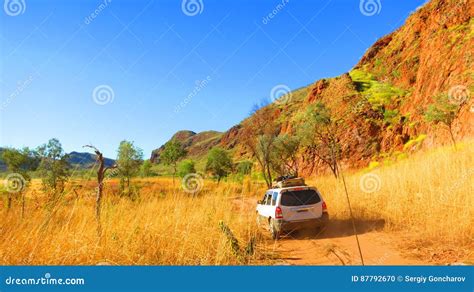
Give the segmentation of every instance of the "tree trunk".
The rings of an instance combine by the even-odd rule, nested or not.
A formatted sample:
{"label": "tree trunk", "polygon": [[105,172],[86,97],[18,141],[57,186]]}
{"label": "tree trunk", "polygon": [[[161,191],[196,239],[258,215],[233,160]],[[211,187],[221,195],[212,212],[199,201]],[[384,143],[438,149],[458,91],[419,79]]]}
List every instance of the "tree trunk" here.
{"label": "tree trunk", "polygon": [[335,138],[333,137],[330,139],[329,146],[331,154],[331,163],[330,167],[336,179],[337,177],[338,179],[338,174],[339,172],[337,162],[337,158],[335,152],[335,141],[334,143]]}
{"label": "tree trunk", "polygon": [[[96,189],[96,198],[95,215],[97,223],[97,230],[100,237],[101,231],[101,208],[103,193],[103,185],[106,171],[110,168],[105,167],[105,162],[103,156],[103,154],[96,148],[93,146],[87,145],[83,147],[88,147],[94,149],[94,151],[97,156],[97,160],[99,163],[99,167],[97,173],[97,179],[98,185]],[[116,168],[115,164],[112,168]]]}
{"label": "tree trunk", "polygon": [[267,174],[267,179],[268,177],[267,184],[267,185],[270,189],[272,186],[272,179],[271,170],[269,165],[267,165],[267,170],[266,168]]}
{"label": "tree trunk", "polygon": [[97,175],[98,186],[96,190],[97,190],[96,195],[96,207],[95,214],[98,224],[100,224],[101,206],[103,192],[103,188],[104,170],[103,161],[98,162],[100,163]]}
{"label": "tree trunk", "polygon": [[173,187],[175,184],[175,178],[177,171],[177,167],[175,162],[173,169],[174,170],[173,175]]}
{"label": "tree trunk", "polygon": [[452,127],[450,126],[449,127],[448,126],[450,135],[453,145],[454,149],[457,150],[456,143],[452,130]]}
{"label": "tree trunk", "polygon": [[332,166],[330,166],[331,171],[336,179],[338,178],[338,175],[336,169]]}

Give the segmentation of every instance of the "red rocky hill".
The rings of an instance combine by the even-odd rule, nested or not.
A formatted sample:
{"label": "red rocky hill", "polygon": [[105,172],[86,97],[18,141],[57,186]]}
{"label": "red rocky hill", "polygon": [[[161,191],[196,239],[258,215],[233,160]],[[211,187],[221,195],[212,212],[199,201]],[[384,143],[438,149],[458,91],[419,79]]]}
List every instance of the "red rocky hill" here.
{"label": "red rocky hill", "polygon": [[[344,158],[343,163],[346,168],[357,168],[367,166],[369,162],[399,156],[422,147],[428,147],[449,142],[449,135],[446,129],[426,123],[422,113],[438,94],[446,94],[462,99],[462,107],[454,123],[454,135],[458,140],[474,135],[474,99],[470,96],[474,91],[474,73],[473,69],[474,53],[474,0],[432,0],[412,14],[401,28],[378,40],[365,54],[356,66],[349,72],[338,77],[320,80],[311,85],[292,92],[284,98],[285,103],[273,103],[267,106],[278,123],[279,133],[290,133],[299,126],[296,118],[301,111],[316,102],[322,102],[328,106],[336,117],[343,119],[347,129],[339,138],[343,147]],[[249,156],[242,142],[242,123],[224,133],[206,132],[197,134],[188,131],[176,133],[174,139],[182,140],[192,157],[198,157],[205,154],[211,148],[217,145],[233,151],[236,158]],[[152,160],[156,161],[160,151],[159,148],[152,153]],[[302,156],[303,170],[306,163]]]}

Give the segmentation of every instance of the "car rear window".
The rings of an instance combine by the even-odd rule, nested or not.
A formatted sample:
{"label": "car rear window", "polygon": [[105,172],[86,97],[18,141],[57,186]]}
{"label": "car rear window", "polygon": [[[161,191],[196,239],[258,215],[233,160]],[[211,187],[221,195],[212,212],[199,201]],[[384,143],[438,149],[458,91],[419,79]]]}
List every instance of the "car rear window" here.
{"label": "car rear window", "polygon": [[308,190],[291,191],[287,191],[283,193],[282,194],[281,201],[281,205],[286,206],[294,206],[311,205],[319,203],[321,200],[319,196],[315,190],[308,189]]}

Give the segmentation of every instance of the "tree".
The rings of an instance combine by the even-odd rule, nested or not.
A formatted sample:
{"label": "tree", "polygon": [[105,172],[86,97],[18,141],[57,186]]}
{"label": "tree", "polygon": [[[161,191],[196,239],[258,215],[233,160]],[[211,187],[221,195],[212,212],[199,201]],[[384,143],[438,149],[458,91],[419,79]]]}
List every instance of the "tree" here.
{"label": "tree", "polygon": [[364,261],[352,209],[348,190],[343,171],[339,167],[338,161],[342,158],[342,148],[338,138],[340,134],[344,129],[342,119],[339,119],[332,115],[331,111],[323,102],[318,102],[309,107],[302,117],[299,135],[302,139],[302,143],[307,149],[311,156],[312,162],[317,158],[329,167],[336,178],[341,179],[343,184],[353,229],[362,263],[364,266]]}
{"label": "tree", "polygon": [[96,189],[96,215],[96,220],[98,224],[98,230],[97,228],[99,235],[101,232],[101,225],[100,220],[101,206],[104,180],[107,170],[118,167],[115,165],[111,167],[105,167],[105,161],[102,153],[95,147],[91,145],[87,145],[83,147],[87,147],[93,149],[93,150],[97,157],[97,161],[99,162],[99,166],[97,172],[97,177],[98,185]]}
{"label": "tree", "polygon": [[261,169],[265,181],[268,187],[271,187],[272,183],[272,152],[274,149],[276,137],[277,137],[280,130],[279,125],[276,123],[275,118],[276,112],[269,106],[257,110],[253,116],[245,121],[244,122],[242,127],[241,136],[243,143],[257,161]]}
{"label": "tree", "polygon": [[180,177],[184,177],[189,174],[194,173],[196,173],[195,166],[195,164],[193,160],[187,159],[189,160],[184,160],[179,163],[178,168],[178,174]]}
{"label": "tree", "polygon": [[257,136],[257,140],[254,154],[261,167],[264,178],[268,187],[271,187],[273,179],[272,173],[274,157],[273,154],[274,147],[275,145],[276,135],[265,134]]}
{"label": "tree", "polygon": [[342,155],[341,145],[339,144],[338,133],[342,130],[340,120],[334,118],[331,113],[330,109],[325,106],[321,101],[308,108],[302,118],[302,123],[298,134],[301,138],[303,144],[310,155],[313,162],[318,160],[327,165],[337,179],[339,173],[338,162]]}
{"label": "tree", "polygon": [[43,189],[50,194],[51,201],[55,201],[59,195],[63,193],[65,186],[65,184],[70,176],[69,169],[68,155],[64,153],[62,146],[58,139],[53,138],[43,145],[38,148],[38,151],[41,161],[38,168],[42,179]]}
{"label": "tree", "polygon": [[22,150],[18,150],[13,148],[8,148],[3,151],[2,155],[2,159],[6,165],[7,169],[11,174],[11,182],[9,181],[7,182],[15,185],[10,186],[11,188],[8,193],[7,206],[8,211],[11,207],[11,203],[12,199],[11,193],[15,193],[19,195],[21,199],[21,217],[24,218],[25,202],[25,194],[24,190],[27,184],[31,179],[31,178],[28,172],[35,169],[38,165],[38,161],[36,153],[28,148],[23,148]]}
{"label": "tree", "polygon": [[299,168],[298,153],[301,143],[299,136],[293,136],[286,134],[284,134],[277,137],[275,141],[274,151],[272,153],[272,166],[275,172],[282,176],[291,175],[298,176],[299,172]]}
{"label": "tree", "polygon": [[128,197],[133,195],[130,189],[130,184],[131,178],[137,175],[140,169],[142,163],[143,157],[143,152],[139,147],[134,146],[133,142],[127,141],[125,140],[120,143],[118,150],[118,153],[116,161],[117,164],[118,174],[120,178],[120,185],[123,193],[126,187]]}
{"label": "tree", "polygon": [[152,167],[153,165],[151,161],[149,160],[145,160],[141,166],[141,170],[140,171],[142,176],[144,177],[148,177],[153,175]]}
{"label": "tree", "polygon": [[182,159],[186,154],[186,152],[179,141],[175,140],[172,140],[165,144],[164,150],[163,151],[160,156],[165,165],[171,165],[173,168],[173,184],[177,171],[177,165],[178,161]]}
{"label": "tree", "polygon": [[206,170],[212,173],[217,179],[219,183],[222,178],[227,176],[231,172],[233,167],[233,163],[231,158],[228,152],[223,149],[218,147],[214,147],[209,151],[206,166]]}
{"label": "tree", "polygon": [[253,162],[248,160],[246,160],[239,162],[237,165],[237,173],[241,174],[242,175],[247,175],[251,174],[252,169],[253,165]]}
{"label": "tree", "polygon": [[440,95],[435,98],[435,102],[428,106],[424,116],[426,121],[431,122],[435,124],[442,124],[446,126],[449,132],[451,140],[453,144],[454,148],[456,148],[456,143],[453,132],[453,123],[458,114],[462,105],[450,102],[448,95]]}

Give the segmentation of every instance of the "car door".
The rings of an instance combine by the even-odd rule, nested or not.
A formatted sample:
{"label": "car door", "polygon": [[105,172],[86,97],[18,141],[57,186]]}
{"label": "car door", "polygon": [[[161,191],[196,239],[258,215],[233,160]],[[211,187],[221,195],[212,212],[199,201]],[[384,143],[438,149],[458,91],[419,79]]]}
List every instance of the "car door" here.
{"label": "car door", "polygon": [[263,199],[261,200],[257,206],[257,211],[259,215],[259,216],[267,218],[265,217],[267,217],[268,209],[267,211],[268,207],[267,204],[266,204],[268,196],[268,193],[265,193]]}
{"label": "car door", "polygon": [[268,219],[271,215],[272,214],[271,209],[271,194],[273,193],[269,192],[266,192],[265,195],[264,199],[262,202],[261,206],[261,210],[260,214],[264,217]]}

